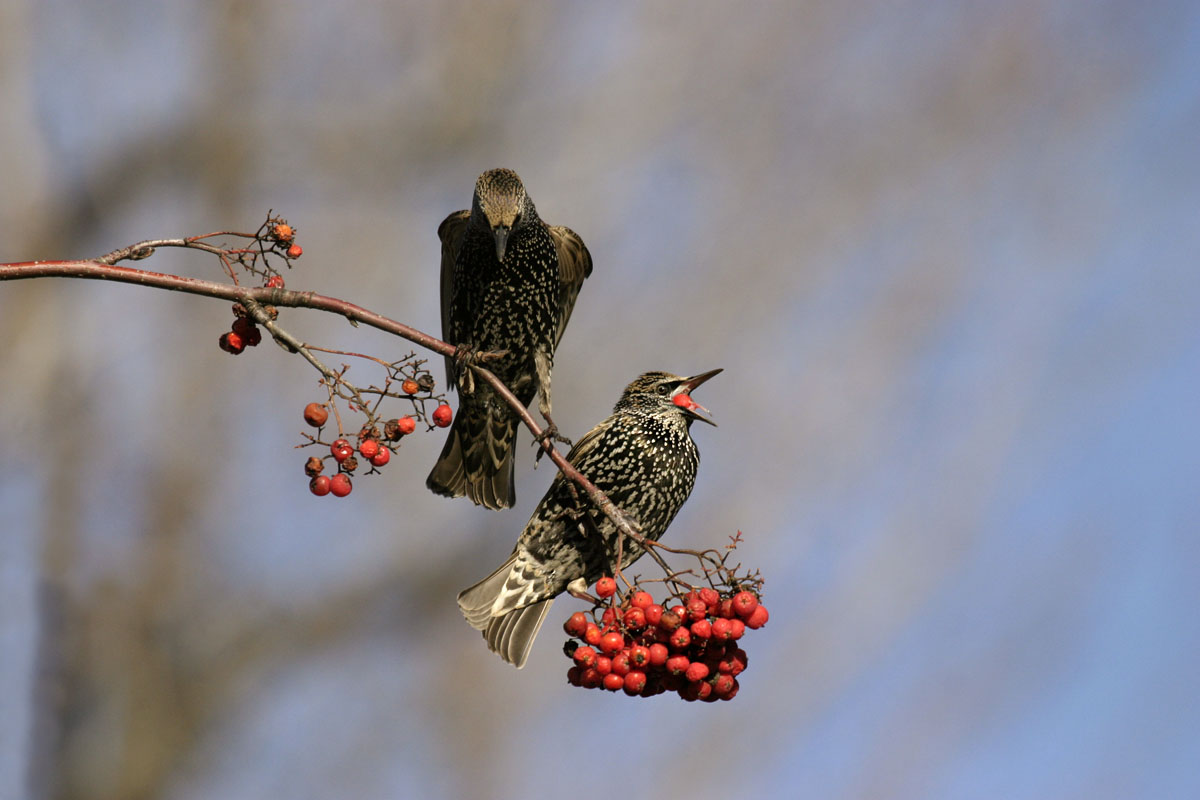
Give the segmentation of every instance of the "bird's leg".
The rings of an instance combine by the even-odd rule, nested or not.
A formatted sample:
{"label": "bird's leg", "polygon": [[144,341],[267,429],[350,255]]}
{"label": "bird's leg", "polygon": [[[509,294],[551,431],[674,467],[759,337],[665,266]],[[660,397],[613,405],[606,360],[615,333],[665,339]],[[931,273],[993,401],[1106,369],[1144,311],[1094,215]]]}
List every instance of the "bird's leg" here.
{"label": "bird's leg", "polygon": [[561,435],[551,416],[551,378],[552,364],[551,357],[543,351],[539,350],[534,354],[534,360],[538,381],[538,407],[540,413],[548,424],[536,441],[541,446],[535,458],[535,466],[550,445],[556,441],[564,443],[569,447],[573,444],[572,440]]}
{"label": "bird's leg", "polygon": [[509,354],[507,350],[479,351],[470,343],[461,343],[456,346],[455,352],[452,358],[456,367],[456,371],[460,377],[459,386],[465,394],[470,394],[474,392],[474,375],[470,367],[474,365],[485,366],[488,362],[497,360]]}

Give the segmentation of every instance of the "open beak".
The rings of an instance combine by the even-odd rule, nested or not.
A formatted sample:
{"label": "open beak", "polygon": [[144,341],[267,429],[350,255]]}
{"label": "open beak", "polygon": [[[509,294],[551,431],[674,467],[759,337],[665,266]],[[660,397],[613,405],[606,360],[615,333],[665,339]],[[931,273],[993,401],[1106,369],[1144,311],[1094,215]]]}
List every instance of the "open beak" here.
{"label": "open beak", "polygon": [[507,242],[510,232],[510,228],[503,226],[498,226],[492,229],[495,242],[497,258],[499,262],[503,263],[506,251]]}
{"label": "open beak", "polygon": [[702,421],[716,427],[716,423],[709,418],[698,413],[697,410],[709,413],[707,409],[691,398],[691,392],[705,382],[723,371],[722,367],[689,378],[682,382],[676,391],[674,400],[675,404],[681,407],[690,418]]}

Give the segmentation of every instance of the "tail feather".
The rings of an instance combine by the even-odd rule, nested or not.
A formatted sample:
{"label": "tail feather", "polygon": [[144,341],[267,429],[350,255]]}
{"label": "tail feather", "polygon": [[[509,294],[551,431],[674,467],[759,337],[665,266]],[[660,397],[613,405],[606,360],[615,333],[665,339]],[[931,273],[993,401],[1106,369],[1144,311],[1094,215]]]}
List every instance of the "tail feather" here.
{"label": "tail feather", "polygon": [[508,409],[461,409],[451,429],[438,461],[427,478],[427,487],[436,494],[452,497],[468,496],[475,504],[496,510],[510,507],[515,504],[515,450],[516,428]]}
{"label": "tail feather", "polygon": [[518,668],[523,667],[533,642],[549,610],[554,596],[546,597],[543,582],[536,573],[536,566],[520,558],[520,552],[515,552],[498,569],[478,583],[462,591],[458,596],[458,605],[470,625],[481,631],[490,649]]}

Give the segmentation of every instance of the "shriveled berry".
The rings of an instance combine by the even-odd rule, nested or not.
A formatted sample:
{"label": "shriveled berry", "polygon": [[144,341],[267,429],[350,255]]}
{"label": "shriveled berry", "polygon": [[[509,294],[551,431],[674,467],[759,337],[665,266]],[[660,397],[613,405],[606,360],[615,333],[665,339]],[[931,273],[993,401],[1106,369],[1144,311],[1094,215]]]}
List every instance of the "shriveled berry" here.
{"label": "shriveled berry", "polygon": [[707,678],[710,672],[710,668],[705,663],[693,661],[686,670],[685,675],[686,679],[694,682],[701,681]]}
{"label": "shriveled berry", "polygon": [[232,332],[236,333],[245,340],[252,329],[257,329],[253,320],[247,317],[236,317],[233,322],[231,328]]}
{"label": "shriveled berry", "polygon": [[631,606],[644,610],[654,603],[652,595],[648,592],[642,590],[638,590],[631,595],[630,602]]}
{"label": "shriveled berry", "polygon": [[767,623],[769,616],[768,612],[765,606],[759,604],[744,621],[747,628],[756,629],[763,627]]}
{"label": "shriveled berry", "polygon": [[577,611],[570,616],[564,624],[564,631],[570,636],[578,638],[582,638],[587,628],[588,620],[585,614],[581,611]]}
{"label": "shriveled berry", "polygon": [[284,288],[284,279],[279,275],[273,275],[266,281],[266,288]]}
{"label": "shriveled berry", "polygon": [[256,326],[251,326],[243,336],[246,347],[254,347],[261,343],[262,339],[262,335],[260,329]]}
{"label": "shriveled berry", "polygon": [[680,615],[673,611],[664,611],[660,616],[657,627],[669,633],[676,630],[682,623],[682,619]]}
{"label": "shriveled berry", "polygon": [[732,599],[735,612],[744,619],[749,617],[760,604],[756,595],[749,591],[740,591]]}
{"label": "shriveled berry", "polygon": [[603,676],[603,687],[608,690],[616,692],[624,687],[624,677],[613,672],[612,672],[607,675]]}
{"label": "shriveled berry", "polygon": [[601,651],[610,655],[619,651],[625,646],[624,636],[618,632],[611,631],[602,635],[600,642]]}
{"label": "shriveled berry", "polygon": [[663,607],[657,603],[652,603],[644,608],[645,617],[648,624],[654,626],[658,626],[663,615],[664,611]]}
{"label": "shriveled berry", "polygon": [[405,394],[412,395],[416,394],[420,391],[420,387],[416,380],[409,378],[404,380],[401,385],[402,392]]}
{"label": "shriveled berry", "polygon": [[358,468],[358,460],[353,454],[353,450],[351,450],[351,455],[339,463],[340,472],[349,473],[353,473]]}
{"label": "shriveled berry", "polygon": [[290,242],[294,237],[295,233],[293,227],[286,223],[277,223],[272,228],[270,232],[271,237],[277,241],[282,242]]}
{"label": "shriveled berry", "polygon": [[322,475],[318,475],[313,477],[310,483],[310,489],[311,493],[317,496],[323,496],[330,493],[331,489],[331,480],[329,476]]}
{"label": "shriveled berry", "polygon": [[372,465],[376,467],[381,467],[389,463],[391,454],[390,450],[385,447],[380,447],[377,453],[369,459]]}
{"label": "shriveled berry", "polygon": [[308,458],[305,464],[305,474],[310,477],[315,477],[323,471],[324,467],[324,462],[321,458],[314,456]]}
{"label": "shriveled berry", "polygon": [[597,581],[595,589],[597,596],[603,599],[611,597],[615,594],[617,587],[615,579],[611,577],[603,577]]}
{"label": "shriveled berry", "polygon": [[324,425],[328,418],[328,411],[324,406],[315,402],[305,405],[303,416],[306,423],[314,427],[320,427]]}
{"label": "shriveled berry", "polygon": [[645,673],[639,670],[633,670],[625,675],[623,688],[626,694],[631,695],[636,695],[645,690],[647,683],[647,677]]}
{"label": "shriveled berry", "polygon": [[720,601],[720,595],[716,590],[710,587],[703,587],[698,592],[699,598],[705,602],[709,609],[713,609]]}
{"label": "shriveled berry", "polygon": [[365,458],[369,460],[375,456],[379,452],[380,448],[378,442],[372,439],[367,439],[359,443],[359,453]]}
{"label": "shriveled berry", "polygon": [[352,485],[349,476],[344,473],[338,473],[330,478],[330,489],[332,494],[337,497],[344,497],[351,493],[352,489]]}
{"label": "shriveled berry", "polygon": [[432,415],[432,419],[435,425],[439,427],[446,427],[451,424],[453,413],[449,405],[443,403],[437,406]]}
{"label": "shriveled berry", "polygon": [[302,247],[298,244],[294,243],[288,247],[286,254],[289,259],[295,259],[300,257],[303,253]]}

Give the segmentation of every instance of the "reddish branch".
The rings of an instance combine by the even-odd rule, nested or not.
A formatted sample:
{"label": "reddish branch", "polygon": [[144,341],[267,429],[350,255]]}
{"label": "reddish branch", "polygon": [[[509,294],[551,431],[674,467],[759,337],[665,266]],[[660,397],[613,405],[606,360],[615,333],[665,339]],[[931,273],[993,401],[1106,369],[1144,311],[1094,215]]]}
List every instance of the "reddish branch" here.
{"label": "reddish branch", "polygon": [[[247,287],[155,272],[116,265],[115,261],[143,259],[151,255],[156,247],[172,246],[199,249],[223,256],[231,251],[197,240],[205,237],[149,240],[110,253],[96,260],[20,262],[0,265],[0,281],[53,277],[112,281],[192,294],[242,303],[259,324],[263,324],[276,340],[299,352],[326,376],[334,374],[293,337],[271,321],[262,306],[310,308],[329,312],[401,337],[444,356],[455,356],[456,348],[447,342],[347,301],[310,292],[300,292],[281,288]],[[579,486],[600,511],[616,525],[619,531],[639,544],[669,572],[666,565],[652,548],[656,543],[646,540],[613,502],[587,478],[572,466],[544,435],[543,431],[525,407],[495,375],[482,366],[471,364],[475,374],[490,385],[514,410],[564,476]],[[252,238],[251,234],[230,234]]]}

